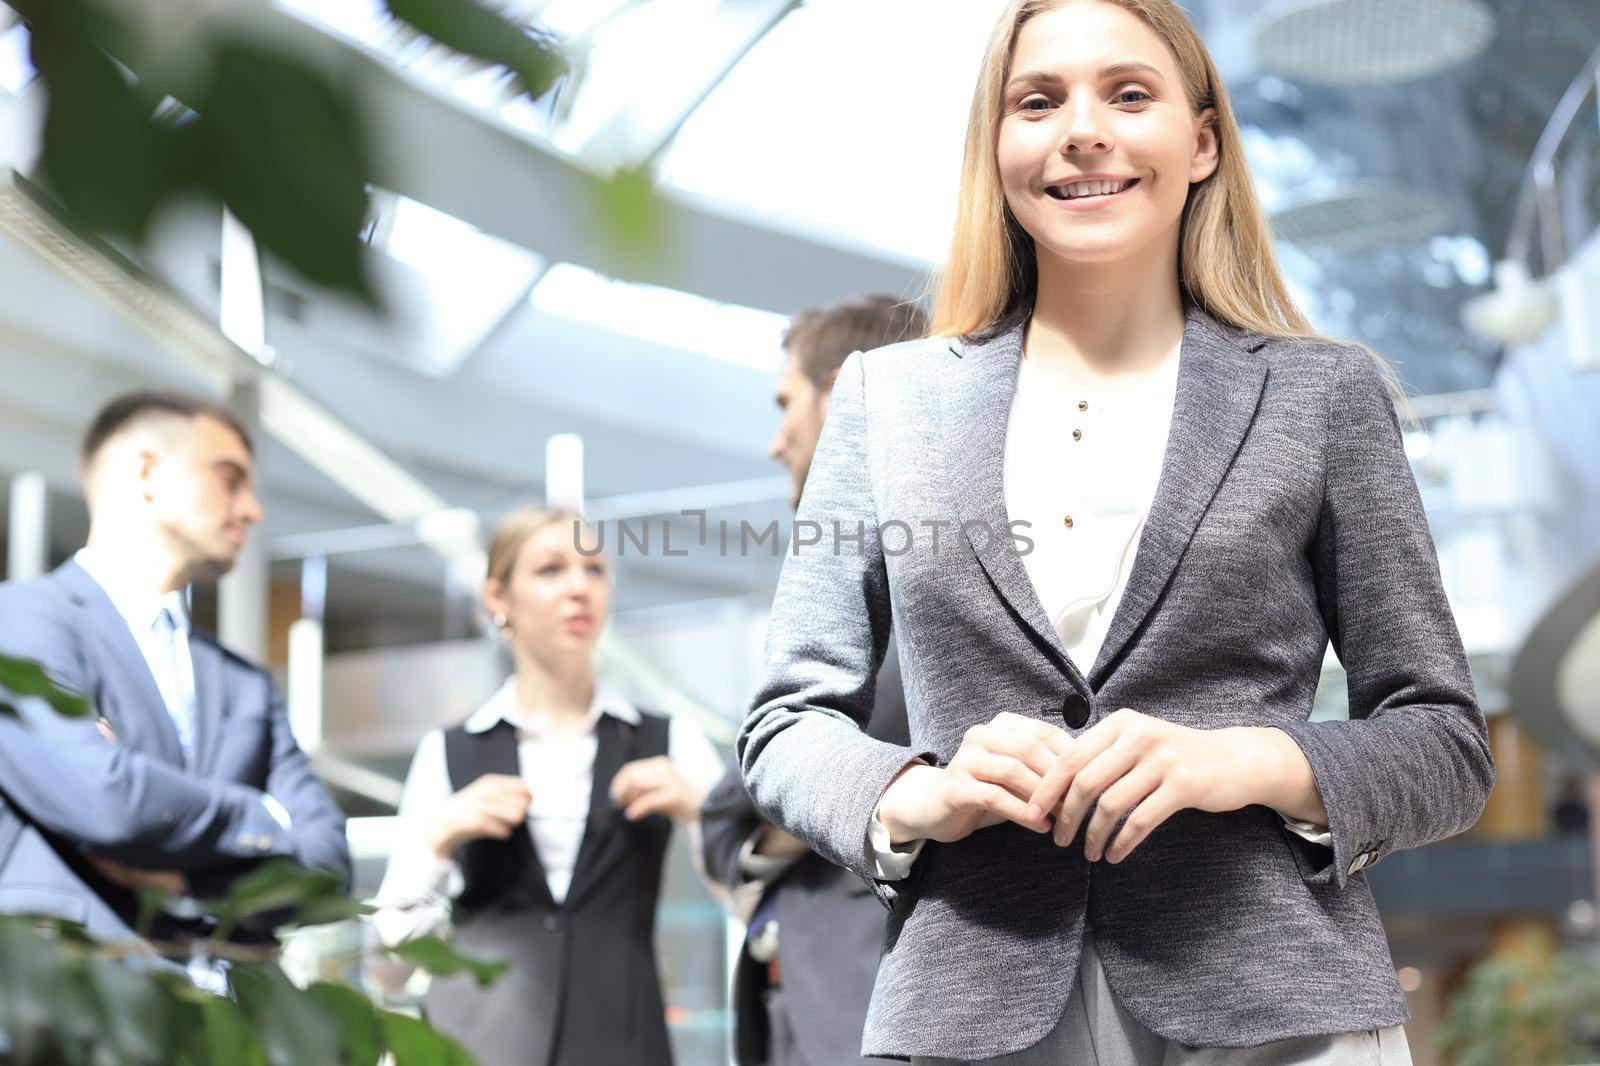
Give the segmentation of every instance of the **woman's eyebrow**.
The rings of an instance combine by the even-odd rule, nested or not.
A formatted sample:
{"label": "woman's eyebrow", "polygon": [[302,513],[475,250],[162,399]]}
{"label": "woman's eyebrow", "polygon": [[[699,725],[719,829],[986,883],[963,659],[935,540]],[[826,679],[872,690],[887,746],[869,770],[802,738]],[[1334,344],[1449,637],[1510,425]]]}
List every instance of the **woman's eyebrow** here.
{"label": "woman's eyebrow", "polygon": [[[1132,75],[1141,75],[1160,81],[1164,80],[1161,70],[1152,64],[1140,61],[1124,61],[1105,66],[1098,71],[1099,80]],[[1055,72],[1042,70],[1024,72],[1013,77],[1007,87],[1013,89],[1035,85],[1059,85],[1064,79]]]}
{"label": "woman's eyebrow", "polygon": [[1161,70],[1154,65],[1140,61],[1127,61],[1110,65],[1101,69],[1100,74],[1101,79],[1133,75],[1141,75],[1154,78],[1159,81],[1164,79]]}

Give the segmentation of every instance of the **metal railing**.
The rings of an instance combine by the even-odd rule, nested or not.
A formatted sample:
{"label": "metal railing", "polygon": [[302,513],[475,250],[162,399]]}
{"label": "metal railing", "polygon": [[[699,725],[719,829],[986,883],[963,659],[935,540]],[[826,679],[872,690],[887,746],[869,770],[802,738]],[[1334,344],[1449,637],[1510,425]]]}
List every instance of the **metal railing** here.
{"label": "metal railing", "polygon": [[1561,150],[1567,143],[1586,104],[1593,100],[1600,104],[1600,48],[1597,48],[1561,98],[1538,141],[1522,180],[1505,258],[1526,264],[1533,275],[1531,258],[1537,241],[1543,275],[1553,274],[1566,260],[1567,244],[1558,176],[1557,160]]}

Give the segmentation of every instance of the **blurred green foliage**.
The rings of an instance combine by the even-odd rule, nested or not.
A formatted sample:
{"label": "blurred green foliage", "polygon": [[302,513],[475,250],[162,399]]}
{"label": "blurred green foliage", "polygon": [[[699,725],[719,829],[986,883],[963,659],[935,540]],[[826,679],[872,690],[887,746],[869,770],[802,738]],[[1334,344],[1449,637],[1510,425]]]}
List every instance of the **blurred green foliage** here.
{"label": "blurred green foliage", "polygon": [[[196,193],[225,205],[251,231],[261,248],[311,281],[377,304],[361,238],[375,169],[355,73],[294,53],[241,17],[225,17],[229,4],[176,4],[169,0],[6,0],[29,24],[32,61],[48,93],[40,175],[73,218],[92,230],[142,243],[163,206]],[[458,52],[501,68],[516,90],[537,100],[561,82],[570,69],[560,43],[550,34],[512,22],[476,0],[384,0],[391,15],[417,33]],[[631,255],[649,247],[658,227],[656,203],[648,176],[629,171],[594,184],[602,210],[601,233]]]}
{"label": "blurred green foliage", "polygon": [[1591,962],[1571,952],[1558,952],[1548,958],[1532,951],[1489,956],[1473,965],[1451,998],[1435,1037],[1453,1066],[1580,1066],[1596,1061],[1595,1030],[1600,1024],[1600,970]]}
{"label": "blurred green foliage", "polygon": [[[379,1007],[353,987],[322,981],[298,989],[278,964],[278,941],[269,935],[266,947],[230,943],[230,934],[243,927],[270,934],[361,917],[372,908],[342,895],[340,876],[281,860],[267,863],[233,882],[224,898],[202,903],[215,926],[211,939],[196,944],[96,943],[75,923],[20,915],[0,915],[0,1034],[10,1047],[0,1060],[16,1066],[251,1066],[375,1066],[386,1051],[397,1066],[469,1066],[473,1060],[464,1049],[420,1020]],[[92,713],[86,701],[53,685],[37,665],[0,656],[0,714],[16,716],[14,703],[37,698],[64,713],[82,716]],[[463,956],[447,942],[430,936],[374,953],[402,958],[433,974],[470,973],[484,986],[501,976],[505,964]],[[183,974],[183,967],[195,949],[227,962],[232,999],[201,991]],[[155,892],[141,894],[142,928],[168,900]]]}

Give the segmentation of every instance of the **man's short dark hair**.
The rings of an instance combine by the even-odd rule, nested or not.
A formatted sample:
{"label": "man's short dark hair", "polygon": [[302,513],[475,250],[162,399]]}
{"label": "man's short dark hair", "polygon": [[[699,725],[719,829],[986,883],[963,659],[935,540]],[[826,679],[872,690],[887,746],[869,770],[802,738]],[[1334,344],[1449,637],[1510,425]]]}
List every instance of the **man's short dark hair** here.
{"label": "man's short dark hair", "polygon": [[830,309],[803,312],[794,318],[783,339],[783,345],[800,370],[819,389],[829,388],[834,373],[852,352],[869,350],[905,340],[920,338],[926,333],[928,326],[925,314],[915,303],[884,295],[877,295],[849,302]]}
{"label": "man's short dark hair", "polygon": [[110,440],[146,419],[172,417],[193,421],[201,417],[210,417],[222,423],[238,435],[247,450],[253,455],[253,443],[249,433],[236,414],[225,406],[206,398],[180,392],[148,390],[126,393],[112,399],[96,415],[82,441],[79,457],[80,470],[87,470]]}

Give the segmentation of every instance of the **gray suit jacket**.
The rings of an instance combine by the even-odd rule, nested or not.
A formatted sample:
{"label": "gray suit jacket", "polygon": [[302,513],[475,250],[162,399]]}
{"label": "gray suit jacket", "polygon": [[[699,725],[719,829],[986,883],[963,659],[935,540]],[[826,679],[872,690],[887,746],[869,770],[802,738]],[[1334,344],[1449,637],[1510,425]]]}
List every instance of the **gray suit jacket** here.
{"label": "gray suit jacket", "polygon": [[[1086,728],[1123,706],[1193,727],[1278,726],[1304,750],[1328,812],[1333,849],[1299,839],[1265,806],[1218,814],[1181,810],[1117,865],[1085,861],[1079,840],[1066,849],[1009,822],[952,844],[929,844],[906,881],[877,885],[891,912],[864,1045],[867,1053],[978,1058],[1032,1046],[1056,1023],[1069,995],[1085,922],[1092,924],[1107,977],[1125,1006],[1154,1032],[1192,1046],[1249,1046],[1298,1035],[1387,1027],[1409,1018],[1362,865],[1466,830],[1479,815],[1495,778],[1486,733],[1394,412],[1374,362],[1363,350],[1330,342],[1269,340],[1189,311],[1182,347],[1175,411],[1162,474],[1127,588],[1094,664],[1070,662],[1008,537],[1002,482],[1003,438],[1022,345],[1020,326],[983,343],[918,340],[851,357],[842,369],[797,518],[843,534],[787,557],[774,604],[762,681],[736,745],[752,796],[767,817],[863,876],[871,869],[866,828],[882,789],[916,753],[947,762],[969,727],[1008,710],[1058,723],[1087,710]],[[860,732],[891,623],[904,648],[911,748],[882,743]],[[1350,721],[1307,722],[1329,637],[1349,674]],[[918,534],[910,551],[898,526],[876,541],[873,526],[906,521]],[[970,523],[944,528],[936,550],[924,522]]]}
{"label": "gray suit jacket", "polygon": [[[769,890],[779,928],[784,1008],[794,1022],[793,1038],[805,1063],[826,1066],[862,1063],[860,1049],[877,968],[886,914],[869,887],[857,876],[813,852],[798,859]],[[737,763],[709,794],[701,813],[702,853],[709,874],[732,889],[744,882],[737,859],[744,842],[765,823],[745,787]],[[744,1066],[784,1061],[773,1054],[764,996],[768,986],[766,967],[741,950],[734,977],[733,997],[735,1060]],[[908,743],[905,701],[897,649],[891,640],[878,676],[873,710],[866,728],[868,735],[898,746]]]}
{"label": "gray suit jacket", "polygon": [[[220,894],[230,880],[267,858],[283,857],[350,876],[343,817],[291,736],[283,703],[268,672],[235,656],[198,631],[191,636],[197,703],[195,766],[186,768],[177,734],[151,674],[124,621],[100,586],[72,561],[42,579],[0,585],[0,654],[37,661],[60,684],[85,694],[118,735],[115,746],[102,738],[92,721],[64,719],[34,701],[20,706],[21,718],[0,716],[0,913],[36,914],[79,922],[97,939],[132,939],[138,906],[132,894],[104,880],[83,860],[86,851],[138,868],[184,870],[197,893]],[[285,833],[262,804],[262,792],[270,792],[292,816],[292,830]],[[161,940],[185,932],[164,920],[152,933]]]}

